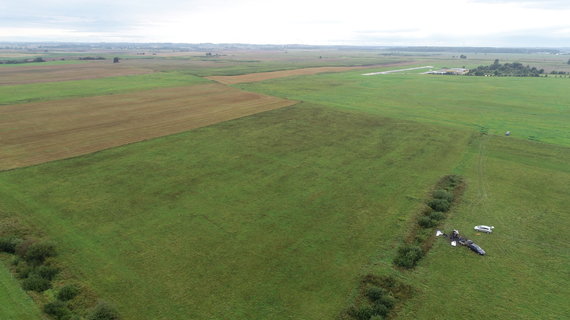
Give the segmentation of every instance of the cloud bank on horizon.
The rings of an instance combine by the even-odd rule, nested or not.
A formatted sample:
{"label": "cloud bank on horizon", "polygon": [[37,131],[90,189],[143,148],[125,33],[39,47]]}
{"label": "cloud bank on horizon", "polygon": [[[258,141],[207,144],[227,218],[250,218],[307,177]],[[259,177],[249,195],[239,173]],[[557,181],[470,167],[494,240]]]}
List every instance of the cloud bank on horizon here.
{"label": "cloud bank on horizon", "polygon": [[139,42],[295,44],[348,45],[512,46],[517,47],[570,47],[570,0],[436,0],[432,1],[412,0],[357,0],[340,2],[319,0],[300,0],[276,1],[270,0],[188,0],[139,1],[131,0],[44,0],[0,1],[0,41]]}

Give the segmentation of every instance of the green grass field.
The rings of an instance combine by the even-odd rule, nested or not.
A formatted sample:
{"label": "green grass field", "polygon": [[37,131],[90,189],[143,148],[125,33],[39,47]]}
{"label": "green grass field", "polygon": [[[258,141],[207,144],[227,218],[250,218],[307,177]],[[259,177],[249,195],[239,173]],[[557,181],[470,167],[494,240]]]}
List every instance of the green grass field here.
{"label": "green grass field", "polygon": [[[414,287],[415,293],[398,312],[398,319],[561,319],[570,313],[570,247],[569,242],[570,172],[570,78],[496,78],[399,74],[362,76],[363,71],[286,78],[238,85],[242,89],[298,100],[300,104],[182,133],[73,158],[0,173],[0,213],[15,215],[57,243],[61,261],[72,275],[102,298],[115,304],[126,319],[334,319],[354,301],[360,277],[368,273],[389,274]],[[467,190],[443,227],[446,231],[456,228],[483,247],[489,255],[481,257],[464,248],[453,248],[440,238],[415,271],[394,270],[391,262],[433,185],[445,174],[460,174],[467,180]],[[144,82],[140,76],[114,78],[116,88],[128,90],[202,79],[166,73]],[[64,94],[88,95],[109,93],[104,79],[56,84]],[[496,226],[493,235],[477,235],[472,228],[479,223]],[[24,88],[22,96],[45,99],[45,93]],[[223,66],[209,73],[233,72]],[[207,69],[195,69],[184,73],[208,73]],[[76,87],[94,81],[94,86]],[[60,93],[46,99],[62,98]],[[7,90],[6,99],[14,99]]]}
{"label": "green grass field", "polygon": [[[479,319],[483,313],[495,319],[511,319],[562,318],[570,312],[570,307],[565,301],[570,297],[568,265],[570,261],[567,229],[570,219],[566,213],[569,205],[570,157],[570,95],[567,90],[568,79],[549,79],[438,77],[422,75],[383,75],[364,77],[354,72],[349,74],[331,74],[238,85],[242,88],[299,100],[322,103],[342,109],[358,110],[426,123],[436,124],[451,128],[464,127],[476,132],[487,132],[494,135],[484,135],[465,146],[463,159],[449,170],[466,177],[469,185],[464,201],[445,225],[446,229],[457,228],[476,241],[490,253],[483,259],[464,249],[453,249],[444,241],[438,242],[434,250],[415,272],[399,275],[419,288],[419,293],[402,311],[400,316],[405,319],[457,318]],[[476,236],[472,228],[478,224],[496,225],[496,233],[489,236]],[[514,132],[512,137],[501,137],[506,130]],[[394,273],[380,267],[376,273]]]}
{"label": "green grass field", "polygon": [[[432,319],[436,315],[442,318],[480,319],[483,314],[490,319],[564,319],[570,312],[570,306],[567,302],[570,295],[570,236],[567,231],[570,221],[568,214],[570,170],[570,149],[528,141],[514,140],[498,137],[487,137],[470,147],[471,163],[459,171],[468,178],[469,186],[462,203],[445,226],[447,230],[455,228],[484,248],[489,254],[482,258],[463,248],[452,248],[444,239],[439,239],[434,248],[416,273],[408,274],[413,283],[421,284],[419,293],[406,307],[400,319]],[[480,224],[495,225],[494,233],[477,235],[472,226]]]}
{"label": "green grass field", "polygon": [[[89,62],[90,61],[78,60],[54,60],[56,61],[36,62],[29,63],[9,64],[0,64],[0,68],[20,67],[33,66],[52,66],[57,65],[76,64],[80,63]],[[10,60],[15,58],[0,57],[0,59],[3,59]],[[16,60],[18,59],[17,57]]]}
{"label": "green grass field", "polygon": [[53,100],[75,97],[81,97],[101,95],[106,95],[141,90],[145,90],[166,87],[176,87],[209,82],[209,80],[191,75],[173,72],[160,72],[149,74],[91,79],[85,80],[40,83],[5,86],[0,86],[0,105],[4,105],[29,102]]}
{"label": "green grass field", "polygon": [[100,295],[116,303],[126,319],[243,319],[334,318],[349,301],[362,266],[375,259],[388,261],[412,210],[432,183],[458,161],[470,133],[360,113],[344,112],[312,105],[302,104],[168,137],[101,152],[83,157],[1,173],[0,180],[1,210],[18,213],[30,224],[44,229],[61,246],[62,258]]}
{"label": "green grass field", "polygon": [[25,294],[17,280],[16,280],[4,264],[4,261],[0,261],[0,300],[1,304],[0,311],[0,318],[7,320],[39,320],[43,318],[37,305],[33,302],[31,298]]}
{"label": "green grass field", "polygon": [[313,102],[344,109],[360,110],[385,116],[438,124],[455,127],[459,126],[488,132],[492,134],[502,134],[508,131],[512,131],[512,137],[546,142],[570,146],[570,109],[569,78],[498,78],[447,76],[434,76],[419,74],[395,74],[368,76],[362,76],[363,71],[346,73],[334,73],[292,78],[287,78],[237,85],[240,88],[297,100]]}
{"label": "green grass field", "polygon": [[183,72],[199,76],[234,75],[295,69],[312,67],[335,66],[358,66],[387,64],[403,62],[410,62],[412,58],[402,57],[389,57],[381,56],[374,52],[345,52],[332,50],[325,52],[297,50],[276,52],[238,52],[216,57],[197,56],[187,57],[167,57],[139,58],[129,59],[130,64],[143,66],[158,71],[172,71]]}

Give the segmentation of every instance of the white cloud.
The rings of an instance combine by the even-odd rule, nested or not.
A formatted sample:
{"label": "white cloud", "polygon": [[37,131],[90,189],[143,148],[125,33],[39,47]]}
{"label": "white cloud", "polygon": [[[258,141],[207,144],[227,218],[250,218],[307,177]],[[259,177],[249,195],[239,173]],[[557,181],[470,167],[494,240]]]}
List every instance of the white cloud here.
{"label": "white cloud", "polygon": [[[367,44],[382,45],[414,43],[448,45],[485,44],[485,39],[501,35],[505,46],[518,44],[509,42],[505,35],[537,30],[547,30],[568,37],[570,8],[561,7],[562,1],[545,1],[541,8],[538,1],[460,0],[437,0],[433,1],[405,0],[394,1],[390,0],[317,1],[295,0],[284,1],[256,0],[228,1],[221,0],[199,1],[164,0],[160,1],[120,1],[102,0],[96,3],[89,1],[74,1],[48,0],[42,2],[24,1],[28,11],[23,10],[24,4],[14,4],[15,10],[0,12],[0,20],[8,21],[4,27],[22,28],[18,34],[40,40],[48,35],[40,29],[55,28],[48,32],[50,37],[57,37],[53,30],[63,30],[60,37],[63,42],[71,36],[77,38],[82,31],[95,41],[117,41],[188,42],[219,42],[337,44]],[[0,41],[5,39],[5,33],[0,33]],[[534,37],[542,37],[534,32]],[[543,38],[551,37],[546,33]]]}

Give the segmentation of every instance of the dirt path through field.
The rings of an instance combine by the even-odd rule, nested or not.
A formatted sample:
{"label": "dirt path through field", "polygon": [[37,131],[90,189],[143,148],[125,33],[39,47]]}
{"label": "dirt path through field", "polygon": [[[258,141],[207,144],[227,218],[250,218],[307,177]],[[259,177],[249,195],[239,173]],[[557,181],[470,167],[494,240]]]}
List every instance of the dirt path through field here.
{"label": "dirt path through field", "polygon": [[85,154],[109,148],[188,130],[265,111],[292,105],[296,102],[279,98],[248,92],[214,83],[187,87],[157,89],[134,93],[103,96],[4,106],[0,107],[0,170],[26,166]]}
{"label": "dirt path through field", "polygon": [[250,82],[257,82],[272,79],[294,76],[305,75],[310,75],[328,72],[341,72],[359,69],[368,69],[376,67],[381,67],[400,66],[414,63],[412,62],[397,62],[399,63],[384,64],[368,66],[337,67],[318,67],[297,69],[289,70],[255,73],[233,76],[211,76],[206,78],[225,84],[234,84]]}

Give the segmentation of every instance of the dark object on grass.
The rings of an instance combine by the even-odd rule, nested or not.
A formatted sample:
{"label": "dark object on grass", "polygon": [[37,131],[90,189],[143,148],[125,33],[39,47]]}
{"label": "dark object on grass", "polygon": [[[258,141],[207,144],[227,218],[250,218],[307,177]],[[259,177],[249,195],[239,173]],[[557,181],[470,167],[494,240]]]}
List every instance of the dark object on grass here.
{"label": "dark object on grass", "polygon": [[450,242],[452,246],[456,246],[458,244],[464,246],[466,246],[472,250],[480,255],[486,255],[486,252],[480,247],[471,240],[464,238],[460,236],[458,231],[457,230],[453,230],[452,234],[448,235],[439,230],[436,230],[436,236],[442,236],[448,239]]}
{"label": "dark object on grass", "polygon": [[473,251],[479,254],[480,255],[485,255],[486,253],[484,250],[472,241],[470,240],[469,239],[466,243],[467,247],[468,247]]}

